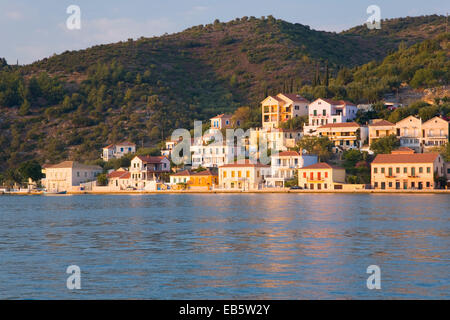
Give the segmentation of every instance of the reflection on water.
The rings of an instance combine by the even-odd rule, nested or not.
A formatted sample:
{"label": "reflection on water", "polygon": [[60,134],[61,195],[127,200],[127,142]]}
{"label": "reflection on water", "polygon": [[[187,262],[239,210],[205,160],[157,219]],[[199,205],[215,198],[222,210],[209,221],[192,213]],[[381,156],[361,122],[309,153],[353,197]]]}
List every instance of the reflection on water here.
{"label": "reflection on water", "polygon": [[[319,298],[332,299],[363,298],[450,298],[450,216],[449,212],[450,198],[446,195],[253,194],[180,195],[17,197],[0,196],[0,298],[73,298],[232,299],[292,299]],[[82,290],[73,292],[66,289],[66,267],[73,264],[80,266],[82,274]],[[380,265],[382,274],[382,290],[367,290],[366,285],[366,267],[372,264]]]}

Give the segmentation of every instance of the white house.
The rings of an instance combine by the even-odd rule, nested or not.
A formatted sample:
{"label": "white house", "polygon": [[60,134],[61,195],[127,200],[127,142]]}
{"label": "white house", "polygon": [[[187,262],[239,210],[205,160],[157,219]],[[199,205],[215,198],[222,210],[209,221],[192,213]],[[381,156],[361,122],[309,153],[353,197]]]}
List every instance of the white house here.
{"label": "white house", "polygon": [[130,177],[134,187],[138,189],[145,189],[147,185],[151,181],[160,181],[162,177],[162,174],[170,172],[170,162],[168,158],[164,156],[136,156],[131,160],[130,173],[131,177]]}
{"label": "white house", "polygon": [[72,161],[65,161],[58,164],[50,165],[44,165],[42,171],[45,175],[41,182],[45,189],[49,192],[76,191],[80,191],[80,184],[91,181],[95,181],[97,176],[102,172],[102,168],[95,165],[87,165]]}
{"label": "white house", "polygon": [[101,157],[104,161],[108,161],[112,159],[117,159],[122,157],[126,154],[131,153],[135,153],[136,151],[136,145],[132,143],[126,141],[116,144],[112,144],[107,146],[103,148],[103,151]]}
{"label": "white house", "polygon": [[119,169],[109,173],[107,176],[108,178],[108,186],[109,186],[111,190],[126,190],[132,187],[133,187],[133,183],[131,179],[131,175],[129,171],[123,168],[119,168]]}
{"label": "white house", "polygon": [[300,168],[314,164],[318,162],[318,157],[315,155],[307,155],[293,151],[282,151],[284,152],[276,153],[271,155],[271,173],[270,177],[266,178],[267,186],[272,187],[284,187],[285,182],[294,178],[297,171]]}
{"label": "white house", "polygon": [[234,162],[236,157],[245,157],[245,145],[242,145],[240,149],[235,145],[228,145],[225,143],[212,143],[206,145],[202,143],[191,146],[192,160],[192,168],[204,167],[205,168],[217,168],[225,164]]}
{"label": "white house", "polygon": [[357,112],[358,111],[357,106],[352,103],[342,100],[337,101],[329,99],[324,99],[320,98],[312,102],[309,106],[309,125],[304,127],[304,135],[315,135],[318,127],[323,126],[328,124],[341,123],[352,121],[356,118]]}

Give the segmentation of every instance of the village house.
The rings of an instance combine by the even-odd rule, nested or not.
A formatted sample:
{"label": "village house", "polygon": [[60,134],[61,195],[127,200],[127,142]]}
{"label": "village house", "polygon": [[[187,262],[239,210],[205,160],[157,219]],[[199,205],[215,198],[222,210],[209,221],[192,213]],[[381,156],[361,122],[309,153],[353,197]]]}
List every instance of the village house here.
{"label": "village house", "polygon": [[219,168],[219,187],[223,189],[236,190],[257,190],[263,188],[267,176],[270,175],[270,166],[258,163],[253,163],[248,160],[242,160],[241,163],[226,164],[220,167]]}
{"label": "village house", "polygon": [[266,129],[279,128],[282,123],[296,117],[308,115],[308,107],[309,101],[297,94],[283,94],[281,93],[275,96],[269,96],[261,102],[262,108],[262,120],[263,128]]}
{"label": "village house", "polygon": [[419,119],[413,116],[408,116],[407,118],[403,119],[396,123],[396,134],[400,141],[400,146],[408,147],[418,152],[422,151],[421,145],[422,131],[422,123],[421,119]]}
{"label": "village house", "polygon": [[386,120],[380,119],[373,119],[369,125],[368,124],[369,132],[369,146],[371,146],[373,142],[380,138],[382,138],[391,135],[396,134],[396,125]]}
{"label": "village house", "polygon": [[190,180],[190,178],[192,174],[189,170],[184,170],[170,175],[170,185],[175,186],[173,185],[182,184],[187,184]]}
{"label": "village house", "polygon": [[110,190],[125,190],[133,188],[133,183],[131,180],[131,175],[129,171],[127,169],[123,168],[119,168],[119,169],[111,172],[107,175],[108,181],[108,185]]}
{"label": "village house", "polygon": [[401,148],[400,150],[394,151],[390,154],[378,154],[371,165],[371,183],[373,189],[390,190],[433,189],[437,187],[435,180],[435,176],[445,176],[444,167],[444,162],[440,153],[416,153],[411,149]]}
{"label": "village house", "polygon": [[148,189],[149,182],[153,182],[151,185],[153,186],[155,181],[158,182],[162,180],[162,175],[170,172],[170,162],[167,157],[163,156],[135,156],[131,161],[130,172],[131,176],[131,180],[134,188],[141,189]]}
{"label": "village house", "polygon": [[304,126],[304,135],[315,135],[318,128],[327,124],[342,123],[352,121],[356,118],[357,112],[358,111],[357,106],[352,103],[342,100],[337,101],[329,99],[324,99],[320,98],[309,104],[309,121],[308,126]]}
{"label": "village house", "polygon": [[275,129],[262,129],[259,128],[255,129],[251,129],[249,137],[249,148],[248,146],[249,153],[255,153],[259,148],[259,144],[264,140],[267,144],[267,148],[272,150],[272,152],[277,151],[286,151],[292,148],[296,148],[297,143],[303,135],[301,131],[277,128]]}
{"label": "village house", "polygon": [[169,140],[165,142],[165,149],[162,149],[161,151],[161,155],[164,156],[168,157],[170,159],[173,150],[176,145],[178,144],[179,140]]}
{"label": "village house", "polygon": [[296,175],[298,169],[307,166],[317,163],[318,159],[316,155],[307,155],[293,151],[285,151],[277,153],[271,155],[271,175],[266,178],[267,186],[270,187],[284,187],[286,181],[294,179]]}
{"label": "village house", "polygon": [[449,122],[437,116],[427,121],[422,124],[422,143],[425,150],[436,147],[440,147],[448,143],[449,135]]}
{"label": "village house", "polygon": [[192,160],[192,168],[204,167],[205,168],[217,168],[225,164],[234,162],[237,157],[245,157],[246,153],[245,146],[244,144],[239,147],[235,145],[227,145],[225,142],[221,143],[216,143],[214,142],[210,144],[206,144],[202,143],[191,146]]}
{"label": "village house", "polygon": [[233,123],[232,118],[234,116],[227,114],[220,114],[210,119],[211,123],[211,129],[219,130],[232,128],[234,126],[240,126],[240,120],[237,120],[236,123]]}
{"label": "village house", "polygon": [[197,172],[192,174],[190,180],[188,184],[189,185],[189,189],[198,190],[210,190],[216,186],[217,186],[219,182],[218,180],[218,176],[217,172],[214,172],[210,170],[205,170],[203,171]]}
{"label": "village house", "polygon": [[298,169],[298,185],[306,190],[343,190],[344,188],[346,176],[345,169],[343,168],[328,164],[329,163],[318,163]]}
{"label": "village house", "polygon": [[363,145],[367,138],[368,134],[368,128],[365,126],[361,126],[354,122],[346,122],[342,123],[331,123],[321,126],[317,128],[317,135],[327,137],[334,143],[335,147],[337,147],[343,150],[354,149],[360,149]]}
{"label": "village house", "polygon": [[210,190],[218,185],[218,174],[210,170],[205,170],[198,172],[192,172],[188,170],[183,170],[170,176],[170,184],[172,189],[182,189],[186,188],[192,190]]}
{"label": "village house", "polygon": [[103,148],[103,151],[101,157],[106,162],[112,159],[117,159],[122,157],[126,154],[131,153],[135,153],[136,151],[136,145],[132,143],[126,141],[117,144],[113,144],[109,145],[108,146]]}
{"label": "village house", "polygon": [[445,162],[444,169],[445,174],[446,172],[447,184],[447,189],[450,188],[450,162]]}
{"label": "village house", "polygon": [[45,174],[45,178],[42,179],[41,182],[47,192],[62,192],[81,191],[80,184],[86,182],[95,181],[97,176],[102,172],[102,168],[95,165],[87,165],[72,161],[65,161],[58,164],[50,165],[43,165],[42,173]]}

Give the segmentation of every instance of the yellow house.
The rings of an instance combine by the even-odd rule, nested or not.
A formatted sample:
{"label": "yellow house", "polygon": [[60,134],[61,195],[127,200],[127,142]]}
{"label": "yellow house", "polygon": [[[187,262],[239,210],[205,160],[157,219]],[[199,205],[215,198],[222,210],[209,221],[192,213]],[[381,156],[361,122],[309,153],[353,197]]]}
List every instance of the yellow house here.
{"label": "yellow house", "polygon": [[372,188],[376,189],[387,190],[402,189],[406,190],[417,189],[433,189],[436,187],[435,176],[445,176],[444,167],[444,162],[440,153],[413,153],[401,150],[390,154],[378,154],[372,163],[371,168],[371,180]]}
{"label": "yellow house", "polygon": [[297,94],[284,94],[280,93],[275,96],[269,96],[261,102],[262,108],[262,120],[263,128],[267,129],[272,128],[279,128],[281,123],[289,120],[295,117],[301,116],[308,115],[308,107],[309,101]]}
{"label": "yellow house", "polygon": [[411,148],[417,152],[421,152],[421,141],[422,133],[421,131],[422,123],[421,119],[419,119],[413,116],[408,116],[407,118],[403,119],[396,123],[396,133],[400,141],[400,145]]}
{"label": "yellow house", "polygon": [[318,163],[302,168],[298,169],[298,185],[304,189],[309,190],[342,190],[345,183],[345,178],[346,176],[345,169],[340,167],[334,166],[327,163]]}
{"label": "yellow house", "polygon": [[264,185],[266,177],[270,175],[270,166],[259,163],[251,163],[248,159],[241,162],[243,163],[238,162],[224,165],[219,168],[219,184],[220,188],[234,190],[250,190],[261,189]]}
{"label": "yellow house", "polygon": [[364,142],[367,137],[367,127],[360,125],[354,122],[347,122],[343,123],[331,123],[318,127],[317,130],[318,135],[327,137],[333,142],[336,147],[340,147],[346,149],[361,148]]}
{"label": "yellow house", "polygon": [[396,134],[396,125],[386,120],[380,119],[375,119],[368,125],[369,131],[369,146],[376,140],[380,138],[388,136],[394,134]]}
{"label": "yellow house", "polygon": [[422,137],[423,141],[422,142],[425,149],[442,146],[448,143],[449,135],[449,122],[437,116],[427,121],[422,124]]}

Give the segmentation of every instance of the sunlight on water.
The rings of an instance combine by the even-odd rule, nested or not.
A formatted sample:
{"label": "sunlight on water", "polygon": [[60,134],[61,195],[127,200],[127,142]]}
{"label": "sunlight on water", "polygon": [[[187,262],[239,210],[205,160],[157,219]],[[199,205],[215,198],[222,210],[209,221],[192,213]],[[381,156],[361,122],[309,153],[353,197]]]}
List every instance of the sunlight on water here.
{"label": "sunlight on water", "polygon": [[[228,299],[291,299],[320,298],[324,299],[377,298],[450,298],[450,212],[450,198],[446,195],[255,194],[191,195],[168,195],[22,197],[0,196],[0,298],[15,299],[71,298]],[[75,264],[81,267],[82,290],[72,292],[66,288],[66,267]],[[382,290],[368,290],[366,286],[366,268],[372,264],[381,266]]]}

